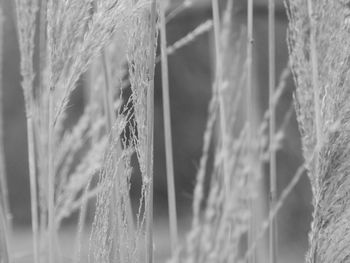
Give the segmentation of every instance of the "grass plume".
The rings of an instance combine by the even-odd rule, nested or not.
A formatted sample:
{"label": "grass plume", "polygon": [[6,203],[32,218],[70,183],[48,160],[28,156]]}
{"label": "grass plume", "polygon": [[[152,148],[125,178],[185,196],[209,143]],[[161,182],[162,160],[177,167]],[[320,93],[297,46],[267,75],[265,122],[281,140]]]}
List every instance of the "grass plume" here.
{"label": "grass plume", "polygon": [[293,1],[286,3],[289,17],[289,49],[296,86],[295,103],[299,125],[301,132],[305,159],[310,162],[308,170],[313,192],[313,203],[314,207],[313,220],[309,237],[309,250],[307,254],[306,262],[342,262],[347,260],[349,254],[346,248],[349,240],[349,232],[346,226],[348,222],[349,204],[346,194],[349,186],[347,176],[349,169],[348,165],[349,145],[349,107],[347,102],[349,97],[349,54],[348,41],[349,27],[347,21],[347,16],[349,12],[347,1]]}

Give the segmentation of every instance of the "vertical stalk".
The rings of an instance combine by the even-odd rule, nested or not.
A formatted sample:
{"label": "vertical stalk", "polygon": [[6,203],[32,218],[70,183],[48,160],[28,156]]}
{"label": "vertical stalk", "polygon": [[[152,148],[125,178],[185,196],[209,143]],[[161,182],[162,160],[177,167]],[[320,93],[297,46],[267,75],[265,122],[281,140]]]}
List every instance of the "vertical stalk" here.
{"label": "vertical stalk", "polygon": [[16,1],[16,11],[17,17],[18,35],[21,54],[21,72],[23,80],[22,85],[24,96],[26,113],[27,131],[28,157],[30,186],[31,204],[31,214],[33,238],[33,249],[34,259],[38,262],[39,255],[38,222],[38,202],[37,198],[38,194],[37,189],[36,159],[34,129],[33,113],[35,101],[34,98],[34,90],[33,86],[34,72],[33,58],[34,52],[35,20],[37,9],[37,1],[29,1],[27,4],[22,1]]}
{"label": "vertical stalk", "polygon": [[148,208],[146,214],[147,212],[146,233],[146,263],[153,263],[153,159],[154,119],[154,79],[155,57],[155,51],[156,53],[155,45],[153,42],[156,35],[157,25],[157,0],[152,0],[151,7],[151,14],[150,18],[151,20],[150,41],[151,55],[149,67],[151,79],[151,82],[148,88],[147,95],[147,156],[146,160],[147,166],[147,170],[146,175],[148,179],[149,183],[149,189],[146,208]]}
{"label": "vertical stalk", "polygon": [[[253,0],[248,0],[247,3],[247,81],[246,102],[247,112],[248,138],[248,155],[249,161],[252,165],[254,163],[253,148],[252,139],[254,138],[253,131],[253,104],[253,100],[252,96],[253,92],[252,80],[253,76],[252,54],[253,50]],[[251,212],[250,227],[248,235],[248,250],[254,241],[255,237],[255,217],[254,200],[251,200]],[[250,170],[249,179],[247,180],[253,180],[255,172],[254,167]],[[255,262],[255,250],[249,261],[253,263]]]}
{"label": "vertical stalk", "polygon": [[220,36],[221,36],[221,24],[218,0],[212,0],[212,6],[214,29],[215,53],[215,79],[214,90],[217,94],[219,105],[219,111],[220,133],[220,150],[223,155],[222,167],[223,171],[223,175],[225,187],[225,196],[229,196],[230,188],[230,183],[229,172],[227,168],[227,159],[228,155],[227,150],[227,146],[229,145],[227,132],[226,119],[225,105],[223,83],[223,61]]}
{"label": "vertical stalk", "polygon": [[253,103],[252,94],[252,88],[253,90],[252,83],[252,76],[253,78],[252,69],[252,56],[254,40],[253,37],[253,0],[248,0],[247,15],[247,88],[246,95],[247,93],[246,100],[247,120],[249,128],[249,136],[251,139],[252,135],[252,130],[253,117],[252,101]]}
{"label": "vertical stalk", "polygon": [[4,129],[3,98],[2,74],[3,61],[2,60],[3,56],[2,52],[3,48],[3,13],[0,5],[0,186],[1,200],[2,206],[4,213],[4,217],[6,218],[5,222],[8,230],[8,234],[12,232],[12,216],[10,210],[9,200],[8,193],[8,186],[6,168],[5,160],[4,139]]}
{"label": "vertical stalk", "polygon": [[220,128],[222,144],[224,146],[227,139],[227,133],[224,103],[223,93],[222,80],[223,77],[222,60],[221,44],[220,37],[221,27],[218,0],[212,0],[212,7],[214,27],[215,54],[215,91],[217,92],[219,100],[220,122]]}
{"label": "vertical stalk", "polygon": [[6,220],[4,212],[4,210],[1,203],[0,204],[0,262],[3,263],[9,263],[10,261],[9,257],[8,240],[8,235],[6,229]]}
{"label": "vertical stalk", "polygon": [[55,182],[54,159],[54,114],[55,116],[54,109],[54,87],[50,87],[49,94],[48,111],[49,109],[48,128],[48,154],[47,152],[48,158],[48,218],[49,216],[48,223],[48,234],[49,252],[48,250],[49,256],[49,263],[54,263],[55,261],[54,249],[55,239],[55,231],[54,222],[55,210],[54,205],[55,205],[54,201],[55,195],[54,190],[55,192]]}
{"label": "vertical stalk", "polygon": [[[37,175],[38,185],[38,195],[39,203],[38,201],[39,211],[39,220],[38,224],[39,230],[39,252],[41,249],[41,241],[44,240],[44,235],[46,231],[47,223],[47,209],[43,205],[42,201],[43,197],[47,196],[47,189],[45,186],[45,181],[41,179],[43,175],[47,173],[46,161],[43,159],[40,160],[39,156],[42,156],[46,149],[43,145],[39,136],[40,132],[46,129],[48,114],[48,112],[44,110],[39,110],[38,115],[39,113],[41,121],[35,125],[34,133],[34,138],[36,138],[36,145],[38,152],[37,165],[38,177]],[[46,46],[47,40],[46,36],[47,16],[47,0],[41,0],[39,14],[40,14],[39,21],[39,63],[37,72],[38,80],[38,88],[37,92],[38,100],[38,105],[39,109],[45,109],[44,100],[42,99],[45,95],[46,91],[44,91],[46,87],[44,86],[46,59]],[[38,259],[40,262],[40,257]],[[41,149],[41,152],[38,150]]]}
{"label": "vertical stalk", "polygon": [[36,158],[34,133],[33,116],[33,111],[32,107],[34,103],[31,95],[30,101],[27,109],[27,129],[28,151],[29,171],[30,183],[31,207],[32,228],[33,236],[33,244],[34,258],[34,262],[40,262],[39,249],[39,231],[38,208],[38,198],[37,183],[36,178],[37,180],[36,167]]}
{"label": "vertical stalk", "polygon": [[166,161],[167,181],[168,203],[169,214],[170,230],[170,237],[172,253],[173,257],[175,254],[178,241],[177,219],[175,190],[174,175],[173,152],[172,142],[171,123],[170,103],[168,67],[167,46],[166,24],[165,15],[165,8],[163,0],[160,5],[161,7],[160,16],[161,14],[160,20],[161,52],[162,84],[163,106],[163,115],[164,127],[165,139]]}
{"label": "vertical stalk", "polygon": [[7,184],[5,159],[4,144],[4,138],[3,133],[4,129],[3,120],[3,101],[2,70],[2,60],[3,28],[3,15],[2,10],[0,5],[0,191],[1,195],[0,208],[0,261],[7,263],[9,262],[9,232],[11,232],[11,215],[9,209],[8,193],[7,189],[8,185]]}
{"label": "vertical stalk", "polygon": [[[37,70],[38,87],[37,94],[38,98],[42,97],[45,88],[44,85],[44,75],[46,60],[45,62],[46,52],[46,9],[47,5],[46,0],[41,0],[39,7],[39,49],[38,47],[39,56]],[[36,177],[37,181],[33,187],[36,193],[32,198],[35,198],[36,206],[33,210],[33,213],[35,213],[36,221],[37,237],[35,237],[37,244],[34,244],[36,252],[39,256],[37,258],[35,262],[40,263],[40,239],[40,235],[44,234],[44,230],[46,227],[46,223],[44,219],[46,214],[46,209],[40,206],[40,196],[44,193],[40,193],[42,186],[40,182],[40,176],[39,178],[40,171],[47,171],[47,169],[39,168],[39,159],[35,155],[35,165],[37,165],[37,173]],[[40,132],[40,127],[38,127],[38,123],[33,127],[33,133],[31,136],[33,137],[33,141],[36,140],[34,147],[39,147],[39,141],[38,132]],[[39,101],[39,108],[43,107],[41,98]],[[33,154],[37,154],[35,148],[33,148]],[[40,116],[46,119],[44,114]],[[38,207],[42,208],[38,212]],[[38,220],[40,216],[41,220]]]}
{"label": "vertical stalk", "polygon": [[[269,0],[268,7],[268,32],[269,54],[269,111],[270,115],[269,124],[269,142],[270,164],[270,213],[274,209],[277,199],[277,175],[276,158],[275,139],[276,121],[274,101],[275,80],[276,76],[275,55],[275,0]],[[277,227],[276,216],[272,221],[269,231],[269,262],[273,263],[277,263]]]}

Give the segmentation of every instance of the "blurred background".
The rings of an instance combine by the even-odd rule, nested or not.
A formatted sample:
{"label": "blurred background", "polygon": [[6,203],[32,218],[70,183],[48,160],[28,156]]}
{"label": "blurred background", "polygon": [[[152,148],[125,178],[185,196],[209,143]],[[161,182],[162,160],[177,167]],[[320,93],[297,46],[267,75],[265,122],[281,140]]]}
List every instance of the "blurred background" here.
{"label": "blurred background", "polygon": [[[189,227],[188,219],[191,215],[192,193],[195,182],[195,177],[201,154],[203,132],[206,124],[208,103],[211,95],[211,86],[213,81],[212,56],[212,31],[197,38],[194,42],[179,50],[169,58],[170,94],[173,136],[176,190],[178,209],[182,233]],[[5,123],[5,150],[11,208],[15,226],[26,230],[30,223],[30,204],[25,115],[19,68],[20,59],[14,19],[14,0],[0,0],[5,13],[4,29],[3,64],[3,78],[4,100],[3,104]],[[307,246],[307,235],[311,218],[311,192],[307,176],[305,175],[288,198],[278,216],[280,255],[282,262],[302,262]],[[257,119],[261,118],[268,106],[268,47],[267,0],[256,0],[254,6],[254,78]],[[154,188],[155,210],[156,220],[167,217],[167,203],[162,103],[160,68],[157,65],[155,88],[155,154],[154,169],[155,175]],[[288,125],[282,147],[278,152],[278,192],[280,193],[289,182],[302,161],[300,138],[294,114]],[[172,44],[211,17],[210,0],[198,0],[189,8],[182,12],[167,24],[168,44]],[[276,27],[277,77],[286,66],[288,61],[288,52],[286,42],[287,19],[282,1],[277,1]],[[278,105],[277,120],[279,124],[292,103],[293,81],[289,77],[287,89]],[[246,1],[236,1],[233,16],[238,28],[246,23]],[[76,118],[82,112],[84,100],[82,92],[78,89],[71,103],[76,110]],[[183,0],[172,0],[169,5],[170,11],[180,5]],[[263,186],[269,185],[267,172],[262,181]],[[19,235],[19,239],[23,240],[24,236]],[[262,201],[261,205],[267,205]]]}

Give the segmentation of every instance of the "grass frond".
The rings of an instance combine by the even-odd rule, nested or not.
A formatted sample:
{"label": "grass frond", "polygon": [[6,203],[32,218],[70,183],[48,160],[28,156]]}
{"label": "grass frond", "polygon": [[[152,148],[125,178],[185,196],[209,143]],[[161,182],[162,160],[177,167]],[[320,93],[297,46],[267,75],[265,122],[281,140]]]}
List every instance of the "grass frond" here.
{"label": "grass frond", "polygon": [[[345,226],[349,206],[344,191],[348,186],[346,176],[348,169],[347,157],[349,153],[348,119],[349,107],[347,101],[349,97],[349,87],[348,40],[349,29],[346,22],[347,12],[347,5],[340,1],[331,2],[327,1],[292,1],[287,4],[290,22],[289,27],[289,48],[293,72],[297,88],[295,98],[299,127],[301,131],[304,150],[304,157],[307,161],[311,160],[308,170],[314,195],[313,200],[314,209],[313,220],[309,237],[309,249],[306,262],[340,262],[346,260],[349,256],[344,247],[345,243],[339,240],[348,240],[349,232]],[[337,246],[329,245],[329,240],[333,242],[339,242]],[[342,236],[335,229],[342,231]]]}

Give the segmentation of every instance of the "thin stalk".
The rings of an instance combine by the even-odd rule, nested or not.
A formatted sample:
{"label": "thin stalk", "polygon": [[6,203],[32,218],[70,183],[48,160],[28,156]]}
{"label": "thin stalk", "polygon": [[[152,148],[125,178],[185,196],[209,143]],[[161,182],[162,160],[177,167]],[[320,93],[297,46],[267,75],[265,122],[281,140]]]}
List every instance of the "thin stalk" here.
{"label": "thin stalk", "polygon": [[[253,100],[252,96],[253,92],[253,67],[252,63],[253,43],[254,42],[253,37],[253,0],[248,0],[247,3],[247,82],[246,101],[247,113],[248,139],[248,146],[247,144],[248,150],[249,162],[252,163],[254,162],[252,139],[254,138],[253,131],[253,124],[254,120],[253,119]],[[254,200],[251,200],[250,206],[251,208],[251,214],[250,227],[248,235],[248,250],[255,238],[255,229]],[[250,172],[249,180],[253,180],[254,174],[256,172],[251,169]],[[250,262],[255,263],[255,250],[250,259]]]}
{"label": "thin stalk", "polygon": [[46,50],[46,16],[47,0],[41,0],[40,6],[39,29],[39,63],[37,75],[38,75],[38,81],[39,93],[42,93],[44,88],[44,82],[43,84],[45,64]]}
{"label": "thin stalk", "polygon": [[172,142],[171,121],[169,86],[168,66],[167,45],[166,25],[165,16],[165,7],[162,1],[161,3],[160,31],[161,41],[161,60],[162,84],[163,106],[163,115],[164,127],[165,139],[166,161],[167,181],[168,203],[169,214],[170,230],[170,239],[171,243],[172,255],[175,255],[176,249],[178,241],[177,219],[175,190],[174,175],[173,152]]}
{"label": "thin stalk", "polygon": [[178,242],[177,222],[176,203],[175,191],[174,174],[173,151],[171,128],[170,100],[169,92],[169,88],[168,63],[166,31],[165,18],[165,8],[163,4],[161,4],[160,32],[161,40],[161,51],[162,77],[163,99],[164,132],[165,136],[165,152],[166,162],[167,178],[168,200],[169,211],[170,231],[170,238],[172,251],[172,255],[175,255],[176,249]]}
{"label": "thin stalk", "polygon": [[223,141],[222,143],[224,143],[227,137],[226,130],[225,114],[224,103],[222,84],[223,71],[222,68],[222,59],[221,44],[220,37],[221,27],[219,9],[219,5],[217,0],[212,0],[212,8],[213,16],[214,30],[215,52],[215,89],[218,94],[219,101],[220,119],[221,136]]}
{"label": "thin stalk", "polygon": [[153,159],[154,119],[154,79],[155,57],[156,50],[153,41],[154,36],[156,36],[157,24],[157,0],[152,0],[151,9],[151,27],[150,34],[152,43],[150,47],[151,49],[151,57],[149,67],[150,71],[150,75],[152,79],[147,92],[147,158],[146,156],[147,170],[146,175],[148,179],[149,183],[149,189],[146,208],[147,208],[146,236],[146,263],[153,263]]}
{"label": "thin stalk", "polygon": [[3,133],[4,129],[3,118],[3,97],[2,74],[2,60],[3,30],[3,15],[2,10],[0,5],[0,188],[1,193],[0,212],[0,261],[7,263],[9,262],[9,229],[11,226],[11,215],[9,212],[9,207],[7,186],[6,169],[5,162],[4,141],[4,137]]}
{"label": "thin stalk", "polygon": [[0,204],[0,262],[3,263],[9,263],[10,261],[9,257],[8,242],[8,237],[6,229],[6,220],[4,212],[4,210],[1,203]]}
{"label": "thin stalk", "polygon": [[220,37],[221,30],[221,26],[218,0],[212,0],[212,6],[214,29],[215,53],[215,85],[214,92],[217,92],[218,96],[219,106],[220,130],[221,144],[221,150],[224,157],[222,162],[225,184],[225,189],[226,193],[225,196],[229,196],[230,189],[229,178],[229,173],[227,169],[227,160],[228,154],[226,153],[226,149],[228,145],[228,139],[226,123],[226,118],[225,105],[223,85],[222,81],[223,75],[223,62]]}
{"label": "thin stalk", "polygon": [[[37,179],[36,168],[36,161],[35,142],[34,131],[33,118],[32,113],[33,115],[32,107],[29,105],[33,105],[34,102],[30,102],[27,108],[27,129],[28,151],[29,171],[30,183],[31,207],[32,228],[33,236],[33,246],[34,262],[40,262],[39,251],[39,229],[38,208],[38,195],[37,184],[36,177]],[[33,101],[33,97],[29,100]]]}
{"label": "thin stalk", "polygon": [[[35,262],[38,262],[39,255],[38,220],[38,212],[37,208],[38,202],[37,198],[38,194],[37,187],[36,160],[37,161],[35,149],[35,136],[33,114],[35,101],[34,98],[34,90],[33,86],[34,72],[33,58],[34,50],[34,38],[35,30],[30,31],[30,26],[35,26],[35,18],[37,7],[37,3],[33,0],[27,7],[22,1],[16,1],[18,36],[20,40],[21,57],[21,73],[23,78],[22,85],[25,101],[27,129],[28,158],[29,168],[30,189],[31,201],[31,211],[33,242],[33,255]],[[27,23],[30,23],[24,31],[29,31],[30,35],[28,36],[19,29],[24,27],[22,23],[24,8],[29,8],[28,15],[29,15]],[[28,51],[27,46],[32,46]]]}
{"label": "thin stalk", "polygon": [[[277,176],[276,153],[275,140],[276,120],[274,103],[275,83],[276,74],[275,57],[275,0],[269,0],[268,7],[268,31],[269,53],[269,110],[270,114],[269,125],[269,142],[270,164],[270,211],[274,210],[277,200]],[[276,218],[274,218],[271,225],[269,229],[269,262],[273,263],[277,263],[277,225]]]}
{"label": "thin stalk", "polygon": [[2,58],[3,58],[2,54],[3,36],[3,15],[2,10],[0,5],[0,187],[2,207],[4,212],[6,227],[8,234],[12,232],[12,216],[10,210],[9,200],[8,193],[8,188],[6,168],[5,160],[4,139],[4,130],[3,99],[2,73],[2,69],[3,63]]}
{"label": "thin stalk", "polygon": [[247,119],[249,131],[250,139],[252,136],[252,130],[253,116],[252,101],[253,103],[252,95],[253,91],[252,80],[253,76],[252,67],[253,67],[252,62],[253,45],[254,41],[253,36],[253,0],[248,0],[248,6],[247,27],[247,83],[246,100]]}
{"label": "thin stalk", "polygon": [[55,239],[55,225],[54,227],[55,219],[54,194],[55,188],[55,182],[54,159],[54,120],[55,116],[54,109],[54,89],[55,88],[51,87],[49,93],[49,101],[48,106],[49,110],[48,131],[48,154],[47,152],[48,158],[48,218],[49,216],[48,224],[48,230],[49,236],[48,234],[49,251],[48,249],[49,257],[49,263],[54,263],[55,261],[54,249]]}
{"label": "thin stalk", "polygon": [[[41,0],[39,10],[39,46],[38,50],[39,54],[37,69],[38,88],[37,93],[38,98],[42,98],[45,89],[44,84],[44,75],[46,60],[45,62],[46,50],[46,15],[47,0]],[[32,150],[36,160],[33,160],[37,166],[37,173],[35,177],[38,180],[34,183],[33,181],[33,188],[35,192],[35,197],[33,193],[32,199],[34,197],[37,204],[32,210],[35,215],[35,226],[33,226],[33,233],[35,227],[37,232],[35,239],[37,240],[34,243],[34,249],[39,256],[34,261],[40,263],[40,239],[40,235],[42,235],[46,226],[46,220],[44,219],[46,216],[46,209],[40,206],[40,199],[39,195],[40,191],[40,170],[43,171],[42,169],[38,168],[40,164],[39,158],[37,158],[37,151],[33,148]],[[33,127],[33,134],[31,134],[34,143],[34,139],[37,144],[33,144],[33,147],[39,147],[39,142],[40,124],[36,123]],[[42,208],[38,211],[38,206]],[[40,105],[43,101],[39,101]],[[38,107],[42,108],[42,104]],[[34,124],[26,124],[29,126]],[[41,220],[38,220],[40,216]]]}

